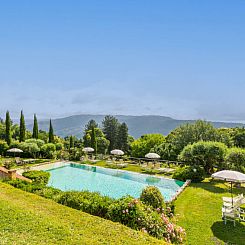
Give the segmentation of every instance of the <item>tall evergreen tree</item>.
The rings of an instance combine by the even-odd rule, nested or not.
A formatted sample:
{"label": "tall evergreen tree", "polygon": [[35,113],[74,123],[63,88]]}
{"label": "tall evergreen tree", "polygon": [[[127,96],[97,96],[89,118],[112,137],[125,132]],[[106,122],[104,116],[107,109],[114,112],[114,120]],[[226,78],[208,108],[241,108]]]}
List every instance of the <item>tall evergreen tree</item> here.
{"label": "tall evergreen tree", "polygon": [[91,147],[94,148],[94,153],[97,154],[97,141],[96,136],[95,129],[96,128],[92,127],[91,138]]}
{"label": "tall evergreen tree", "polygon": [[98,128],[98,125],[95,120],[93,120],[93,119],[89,121],[85,126],[85,132],[91,130],[93,129],[91,128]]}
{"label": "tall evergreen tree", "polygon": [[51,119],[50,118],[49,132],[49,143],[54,143],[54,133]]}
{"label": "tall evergreen tree", "polygon": [[115,117],[108,115],[107,117],[106,115],[102,123],[103,127],[103,131],[105,135],[106,139],[108,139],[110,142],[110,146],[109,144],[108,150],[110,151],[116,148],[117,146],[117,139],[118,129],[119,125],[120,125],[118,121]]}
{"label": "tall evergreen tree", "polygon": [[38,139],[38,131],[39,133],[38,127],[38,123],[37,119],[36,114],[34,114],[34,118],[33,131],[32,138],[37,139]]}
{"label": "tall evergreen tree", "polygon": [[129,148],[128,141],[128,128],[126,124],[127,123],[123,123],[119,126],[118,130],[117,143],[117,147],[125,152],[127,152]]}
{"label": "tall evergreen tree", "polygon": [[11,131],[11,121],[9,111],[6,112],[5,129],[6,127],[5,131],[6,129],[5,134],[5,139],[8,145],[12,144],[11,143],[12,138]]}
{"label": "tall evergreen tree", "polygon": [[71,136],[69,138],[69,149],[74,148],[74,138],[75,137]]}
{"label": "tall evergreen tree", "polygon": [[25,137],[26,129],[24,115],[22,110],[21,109],[20,124],[20,130],[19,141],[21,142],[25,141]]}

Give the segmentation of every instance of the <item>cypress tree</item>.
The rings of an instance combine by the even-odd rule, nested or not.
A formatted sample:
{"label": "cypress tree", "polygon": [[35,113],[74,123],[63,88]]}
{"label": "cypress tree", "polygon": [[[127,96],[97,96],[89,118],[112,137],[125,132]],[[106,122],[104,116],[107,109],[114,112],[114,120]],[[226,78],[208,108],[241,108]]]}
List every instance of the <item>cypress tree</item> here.
{"label": "cypress tree", "polygon": [[34,114],[34,118],[33,131],[32,138],[37,139],[38,139],[38,123],[37,119],[36,114]]}
{"label": "cypress tree", "polygon": [[97,154],[97,141],[96,136],[95,129],[96,128],[92,127],[91,134],[91,147],[94,148],[94,153]]}
{"label": "cypress tree", "polygon": [[20,122],[20,130],[19,141],[21,142],[25,141],[25,131],[26,133],[25,121],[22,109],[21,111]]}
{"label": "cypress tree", "polygon": [[49,143],[54,143],[54,135],[52,123],[51,119],[50,118],[49,132]]}
{"label": "cypress tree", "polygon": [[70,150],[72,148],[74,148],[74,140],[73,136],[70,136],[69,141],[70,141],[69,146]]}
{"label": "cypress tree", "polygon": [[8,145],[12,144],[11,143],[12,138],[11,133],[11,121],[9,111],[7,111],[6,114],[5,126],[6,128],[5,135],[5,139]]}

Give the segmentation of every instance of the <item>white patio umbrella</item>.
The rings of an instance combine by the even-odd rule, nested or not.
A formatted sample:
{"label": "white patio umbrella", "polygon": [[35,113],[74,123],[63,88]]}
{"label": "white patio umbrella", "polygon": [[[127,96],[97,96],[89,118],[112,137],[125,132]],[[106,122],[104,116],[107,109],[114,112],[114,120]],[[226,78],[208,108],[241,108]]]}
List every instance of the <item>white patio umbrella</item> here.
{"label": "white patio umbrella", "polygon": [[87,153],[92,152],[94,152],[94,149],[91,147],[86,147],[81,150]]}
{"label": "white patio umbrella", "polygon": [[121,156],[119,155],[124,155],[124,152],[123,151],[118,149],[115,149],[110,152],[111,154]]}
{"label": "white patio umbrella", "polygon": [[217,179],[223,180],[231,183],[231,190],[232,204],[233,206],[233,197],[232,188],[233,182],[244,183],[245,181],[245,174],[242,173],[237,171],[227,170],[223,170],[218,172],[217,172],[211,175],[212,178]]}
{"label": "white patio umbrella", "polygon": [[15,155],[15,153],[20,153],[24,152],[20,149],[16,148],[12,148],[8,150],[7,151],[7,152],[14,153],[14,157]]}
{"label": "white patio umbrella", "polygon": [[153,159],[158,159],[161,157],[156,153],[149,153],[145,155],[146,158]]}

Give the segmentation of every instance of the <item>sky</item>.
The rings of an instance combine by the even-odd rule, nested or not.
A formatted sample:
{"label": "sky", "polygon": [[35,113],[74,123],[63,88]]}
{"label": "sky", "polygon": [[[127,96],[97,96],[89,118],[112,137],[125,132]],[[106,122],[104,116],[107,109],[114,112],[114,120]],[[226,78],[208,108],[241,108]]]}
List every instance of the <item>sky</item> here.
{"label": "sky", "polygon": [[189,0],[157,0],[151,1],[137,0],[133,1],[95,0],[87,1],[75,0],[69,1],[57,0],[27,1],[11,0],[9,1],[0,1],[0,117],[4,117],[6,110],[10,111],[11,117],[18,118],[22,108],[26,118],[31,118],[34,112],[41,118],[54,118],[77,114],[161,115],[181,119],[200,119],[226,121],[245,121],[245,0],[207,0],[203,1]]}

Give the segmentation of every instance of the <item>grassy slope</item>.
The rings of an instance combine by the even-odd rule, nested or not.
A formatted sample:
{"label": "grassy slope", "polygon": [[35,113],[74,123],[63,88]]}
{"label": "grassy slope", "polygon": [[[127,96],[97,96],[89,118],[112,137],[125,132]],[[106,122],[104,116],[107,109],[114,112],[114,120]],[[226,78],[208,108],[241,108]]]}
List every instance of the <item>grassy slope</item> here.
{"label": "grassy slope", "polygon": [[50,200],[48,200],[33,194],[27,193],[0,182],[0,244],[86,244],[166,244],[140,232],[137,232],[119,224],[109,221],[57,204]]}
{"label": "grassy slope", "polygon": [[[200,245],[205,244],[222,244],[225,242],[229,244],[245,245],[245,222],[238,223],[233,228],[233,222],[228,222],[226,226],[221,219],[222,196],[230,196],[228,185],[224,185],[223,182],[215,182],[207,180],[205,183],[191,184],[191,186],[185,189],[176,202],[176,214],[180,214],[178,224],[185,228],[187,232],[188,244],[196,244]],[[235,189],[236,194],[243,193],[245,194],[245,187],[239,189]]]}

